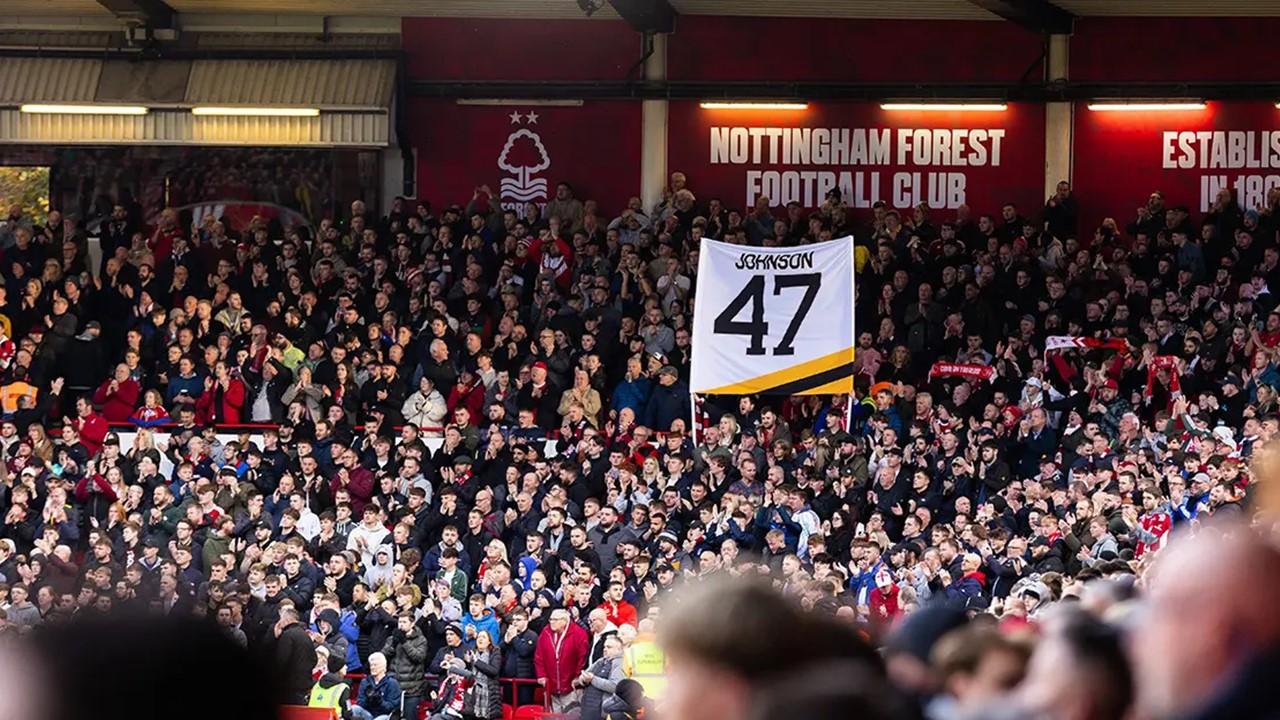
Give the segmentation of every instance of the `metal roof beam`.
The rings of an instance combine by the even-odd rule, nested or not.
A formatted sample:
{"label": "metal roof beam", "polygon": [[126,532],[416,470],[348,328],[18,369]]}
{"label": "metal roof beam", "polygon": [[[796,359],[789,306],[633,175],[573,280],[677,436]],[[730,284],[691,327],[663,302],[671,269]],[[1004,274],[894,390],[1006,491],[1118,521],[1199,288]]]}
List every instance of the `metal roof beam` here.
{"label": "metal roof beam", "polygon": [[967,0],[972,4],[999,16],[1004,19],[1028,30],[1039,33],[1058,34],[1071,34],[1075,15],[1047,0]]}
{"label": "metal roof beam", "polygon": [[97,0],[98,3],[119,19],[137,21],[150,28],[173,28],[177,11],[162,0]]}

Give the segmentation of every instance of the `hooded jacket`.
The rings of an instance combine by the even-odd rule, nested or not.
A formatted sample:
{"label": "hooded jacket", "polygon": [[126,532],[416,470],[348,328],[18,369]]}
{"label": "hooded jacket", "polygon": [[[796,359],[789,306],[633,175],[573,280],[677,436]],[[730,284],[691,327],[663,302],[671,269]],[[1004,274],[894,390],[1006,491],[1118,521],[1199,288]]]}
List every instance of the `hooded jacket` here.
{"label": "hooded jacket", "polygon": [[491,639],[495,645],[501,641],[501,634],[498,620],[495,613],[491,609],[486,609],[480,617],[474,617],[469,613],[465,614],[461,621],[462,629],[465,637],[467,637],[466,632],[468,627],[474,627],[476,633],[485,632],[489,633]]}
{"label": "hooded jacket", "polygon": [[327,609],[319,613],[316,622],[317,630],[320,630],[319,623],[324,621],[330,627],[324,637],[323,644],[329,651],[331,656],[347,658],[350,647],[350,643],[347,637],[342,633],[340,616],[336,610]]}
{"label": "hooded jacket", "polygon": [[371,589],[377,589],[383,584],[391,581],[393,565],[391,559],[391,551],[390,546],[380,546],[374,554],[373,563],[369,565],[364,574],[364,580]]}

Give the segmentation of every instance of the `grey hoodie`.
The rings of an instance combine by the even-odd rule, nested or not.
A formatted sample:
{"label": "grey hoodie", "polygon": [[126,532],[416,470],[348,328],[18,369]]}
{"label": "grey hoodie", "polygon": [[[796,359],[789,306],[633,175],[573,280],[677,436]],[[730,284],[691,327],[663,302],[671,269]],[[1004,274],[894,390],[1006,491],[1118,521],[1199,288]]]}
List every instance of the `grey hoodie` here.
{"label": "grey hoodie", "polygon": [[38,607],[29,601],[24,601],[23,605],[11,605],[8,609],[7,613],[9,622],[22,627],[33,627],[39,624],[42,620]]}

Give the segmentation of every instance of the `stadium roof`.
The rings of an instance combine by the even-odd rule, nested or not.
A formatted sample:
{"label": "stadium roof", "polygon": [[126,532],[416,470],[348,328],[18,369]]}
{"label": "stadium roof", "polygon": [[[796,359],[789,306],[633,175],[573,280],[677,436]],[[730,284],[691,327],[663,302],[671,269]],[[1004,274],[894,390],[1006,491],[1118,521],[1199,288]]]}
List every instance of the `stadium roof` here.
{"label": "stadium roof", "polygon": [[[671,5],[681,14],[872,18],[999,20],[1010,11],[1033,12],[1058,9],[1080,16],[1247,16],[1280,15],[1280,3],[1269,0],[781,0],[670,0]],[[394,17],[435,16],[557,18],[583,18],[577,0],[365,0],[356,3],[349,0],[166,0],[167,5],[179,14],[257,14]],[[71,16],[106,17],[134,5],[145,8],[152,0],[7,0],[3,4],[10,18]],[[606,3],[593,17],[617,18],[616,12]]]}

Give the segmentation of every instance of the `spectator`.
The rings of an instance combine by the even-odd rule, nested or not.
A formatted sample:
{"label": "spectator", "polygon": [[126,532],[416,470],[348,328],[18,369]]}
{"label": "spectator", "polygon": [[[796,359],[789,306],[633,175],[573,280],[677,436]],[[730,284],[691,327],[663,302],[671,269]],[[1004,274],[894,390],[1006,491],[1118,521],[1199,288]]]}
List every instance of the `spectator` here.
{"label": "spectator", "polygon": [[117,365],[112,377],[99,385],[92,398],[93,403],[102,407],[102,416],[108,423],[122,423],[128,421],[139,404],[141,388],[138,382],[132,378],[128,366],[122,363]]}
{"label": "spectator", "polygon": [[312,685],[311,672],[316,663],[315,647],[304,625],[300,623],[297,611],[291,607],[281,607],[278,611],[278,619],[274,625],[276,644],[275,660],[277,666],[285,673],[284,678],[286,693],[292,704],[307,705]]}
{"label": "spectator", "polygon": [[[529,627],[528,612],[518,607],[510,613],[500,648],[503,660],[501,677],[533,680],[536,678],[533,659],[538,637]],[[521,683],[504,691],[504,701],[509,704],[522,705],[531,704],[533,697],[533,686],[527,683]]]}
{"label": "spectator", "polygon": [[[1238,718],[1264,718],[1276,708],[1275,688],[1256,682],[1275,669],[1276,648],[1280,646],[1280,626],[1266,599],[1275,596],[1280,557],[1276,550],[1246,528],[1226,526],[1224,535],[1197,536],[1186,540],[1160,557],[1160,579],[1138,631],[1146,642],[1134,650],[1139,709],[1153,717]],[[1177,631],[1175,617],[1189,607],[1200,621],[1194,630]],[[1198,590],[1208,586],[1216,590],[1213,601]],[[1185,647],[1197,647],[1195,654],[1185,653]]]}
{"label": "spectator", "polygon": [[551,610],[549,622],[543,629],[537,641],[534,657],[535,674],[539,683],[549,695],[548,701],[553,712],[562,713],[580,702],[580,693],[573,685],[586,663],[589,642],[586,631],[571,621],[569,611],[561,608]]}
{"label": "spectator", "polygon": [[382,652],[375,652],[370,654],[368,663],[369,673],[360,685],[356,705],[351,708],[351,715],[356,720],[387,720],[400,711],[402,698],[401,689],[396,679],[388,674],[388,660]]}
{"label": "spectator", "polygon": [[427,658],[428,648],[426,637],[414,622],[414,616],[405,612],[398,617],[396,630],[391,634],[383,648],[382,653],[387,659],[391,673],[398,682],[404,694],[403,711],[406,716],[415,718],[419,703],[425,698],[425,666]]}
{"label": "spectator", "polygon": [[321,676],[312,689],[307,706],[329,708],[335,710],[343,720],[349,720],[351,716],[350,703],[350,688],[345,681],[346,665],[344,657],[330,656],[327,660],[326,668],[327,672]]}
{"label": "spectator", "polygon": [[605,700],[616,691],[618,682],[625,679],[622,660],[622,641],[615,635],[604,640],[603,657],[589,666],[575,680],[575,685],[582,688],[581,711],[579,717],[583,720],[599,720],[602,716],[602,708]]}

